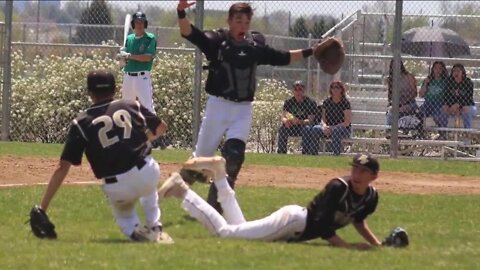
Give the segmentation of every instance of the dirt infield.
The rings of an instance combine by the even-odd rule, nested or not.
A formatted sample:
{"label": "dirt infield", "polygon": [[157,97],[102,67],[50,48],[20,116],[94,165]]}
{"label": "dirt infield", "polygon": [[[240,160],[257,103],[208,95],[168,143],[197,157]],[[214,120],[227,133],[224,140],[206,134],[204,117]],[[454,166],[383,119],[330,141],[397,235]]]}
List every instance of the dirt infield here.
{"label": "dirt infield", "polygon": [[[448,175],[392,172],[381,172],[379,178],[374,185],[381,191],[399,193],[422,194],[480,194],[480,178],[473,177],[452,176]],[[308,168],[276,167],[253,165],[245,165],[239,176],[238,185],[255,186],[271,186],[321,189],[326,182],[333,177],[349,174],[349,170],[337,170],[321,168]],[[14,157],[0,157],[0,186],[15,184],[28,184],[47,183],[59,159],[52,158]],[[81,166],[72,168],[65,182],[70,183],[96,180],[87,163]],[[162,179],[166,178],[168,174],[179,169],[181,164],[167,163],[161,165]]]}

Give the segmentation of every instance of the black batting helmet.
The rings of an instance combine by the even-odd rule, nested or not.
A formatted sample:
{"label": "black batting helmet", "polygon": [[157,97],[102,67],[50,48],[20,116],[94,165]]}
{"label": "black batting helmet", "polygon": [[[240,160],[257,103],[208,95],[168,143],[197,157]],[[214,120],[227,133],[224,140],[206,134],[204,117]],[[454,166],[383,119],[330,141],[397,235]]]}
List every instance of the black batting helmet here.
{"label": "black batting helmet", "polygon": [[131,26],[133,30],[134,28],[134,22],[135,20],[139,20],[144,22],[144,26],[146,29],[148,25],[148,21],[146,17],[146,14],[140,11],[138,11],[132,15]]}
{"label": "black batting helmet", "polygon": [[95,70],[90,72],[89,72],[87,76],[87,85],[88,91],[94,93],[94,94],[113,93],[115,90],[116,85],[115,84],[115,80],[114,76],[110,71],[106,70]]}

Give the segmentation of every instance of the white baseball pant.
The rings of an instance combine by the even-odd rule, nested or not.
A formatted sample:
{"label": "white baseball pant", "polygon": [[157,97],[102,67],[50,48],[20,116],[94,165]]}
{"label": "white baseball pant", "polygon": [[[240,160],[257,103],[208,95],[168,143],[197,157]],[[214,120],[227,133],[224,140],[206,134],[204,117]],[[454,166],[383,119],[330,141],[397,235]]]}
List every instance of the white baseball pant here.
{"label": "white baseball pant", "polygon": [[133,233],[136,225],[141,223],[135,208],[136,202],[140,201],[146,220],[145,224],[150,228],[160,225],[160,210],[158,202],[158,195],[157,188],[160,176],[160,168],[157,162],[150,156],[145,158],[146,164],[139,170],[136,165],[130,170],[124,173],[115,176],[118,182],[108,184],[104,183],[102,187],[111,207],[115,219],[124,234],[128,237]]}
{"label": "white baseball pant", "polygon": [[129,100],[134,100],[138,99],[141,104],[153,113],[155,112],[153,101],[153,91],[151,77],[151,73],[148,71],[142,71],[145,75],[140,75],[141,72],[134,72],[139,75],[135,76],[128,75],[128,73],[124,73],[123,79],[122,92],[122,98]]}
{"label": "white baseball pant", "polygon": [[207,156],[214,156],[217,149],[224,135],[226,140],[235,138],[247,142],[252,122],[252,102],[247,101],[241,102],[235,102],[224,99],[220,97],[209,95],[207,100],[205,112],[199,132],[197,142],[193,156],[198,157]]}
{"label": "white baseball pant", "polygon": [[[275,241],[280,240],[286,241],[298,238],[305,229],[307,217],[307,209],[297,205],[289,205],[281,208],[270,215],[264,218],[252,221],[246,221],[235,197],[235,193],[228,184],[226,178],[214,182],[218,190],[218,200],[222,207],[225,218],[221,216],[218,212],[196,193],[190,189],[187,192],[185,197],[182,202],[182,208],[191,216],[196,219],[206,227],[211,234],[224,238],[233,238],[255,240]],[[228,220],[243,220],[243,222],[238,224],[231,224]]]}

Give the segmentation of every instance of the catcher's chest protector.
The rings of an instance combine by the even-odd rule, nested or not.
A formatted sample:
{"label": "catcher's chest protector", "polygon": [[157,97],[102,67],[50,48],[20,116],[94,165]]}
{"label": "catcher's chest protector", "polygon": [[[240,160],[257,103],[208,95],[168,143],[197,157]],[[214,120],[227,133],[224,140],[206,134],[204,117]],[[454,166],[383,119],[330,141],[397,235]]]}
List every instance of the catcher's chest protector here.
{"label": "catcher's chest protector", "polygon": [[232,39],[225,30],[221,29],[217,31],[217,37],[222,40],[218,52],[217,58],[211,61],[209,67],[213,76],[218,76],[214,79],[219,79],[226,80],[227,83],[217,86],[223,89],[217,89],[223,96],[241,101],[246,100],[252,100],[256,89],[256,81],[255,77],[257,62],[258,47],[264,45],[265,39],[260,33],[256,32],[248,33],[246,41],[238,42]]}

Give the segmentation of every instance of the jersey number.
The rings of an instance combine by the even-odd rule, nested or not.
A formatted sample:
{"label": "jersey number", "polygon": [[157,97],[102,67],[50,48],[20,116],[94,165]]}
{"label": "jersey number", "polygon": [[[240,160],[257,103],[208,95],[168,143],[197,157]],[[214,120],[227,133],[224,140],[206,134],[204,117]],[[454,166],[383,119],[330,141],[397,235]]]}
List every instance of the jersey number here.
{"label": "jersey number", "polygon": [[125,110],[121,109],[116,111],[113,115],[113,122],[111,117],[104,115],[96,118],[91,122],[95,125],[99,123],[105,124],[99,129],[98,133],[98,137],[101,144],[104,149],[118,142],[119,140],[118,136],[114,136],[110,138],[107,136],[107,132],[108,132],[113,128],[113,124],[119,127],[123,128],[123,139],[129,139],[131,135],[132,126],[131,121],[131,115]]}

